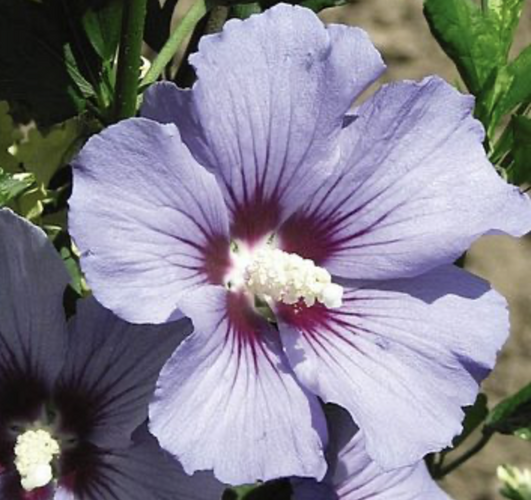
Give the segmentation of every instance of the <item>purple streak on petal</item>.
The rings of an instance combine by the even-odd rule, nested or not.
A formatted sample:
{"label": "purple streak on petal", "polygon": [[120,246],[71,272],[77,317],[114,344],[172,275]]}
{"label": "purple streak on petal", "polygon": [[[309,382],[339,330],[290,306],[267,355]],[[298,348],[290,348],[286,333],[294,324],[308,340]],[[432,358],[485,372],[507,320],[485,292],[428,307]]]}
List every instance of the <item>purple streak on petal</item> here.
{"label": "purple streak on petal", "polygon": [[121,320],[97,303],[95,299],[91,298],[78,302],[76,315],[69,324],[69,346],[65,366],[59,378],[54,396],[56,405],[61,417],[62,431],[73,433],[79,440],[87,440],[99,446],[108,447],[130,442],[131,433],[147,418],[147,408],[154,391],[159,372],[177,346],[192,330],[190,321],[185,319],[162,325],[132,325]]}
{"label": "purple streak on petal", "polygon": [[0,209],[0,380],[4,390],[9,380],[24,378],[39,380],[41,385],[51,387],[63,363],[66,337],[63,303],[63,294],[70,278],[62,261],[43,231],[7,209]]}
{"label": "purple streak on petal", "polygon": [[[201,38],[198,52],[190,58],[197,71],[198,81],[191,91],[183,91],[165,84],[149,88],[142,115],[165,122],[171,121],[179,127],[184,140],[198,160],[218,176],[231,212],[233,229],[253,241],[276,228],[278,221],[286,218],[311,195],[336,168],[339,158],[337,143],[344,116],[358,95],[383,73],[384,64],[363,30],[338,25],[324,26],[314,13],[307,9],[285,5],[279,5],[244,21],[232,20],[226,23],[221,33]],[[246,223],[257,206],[272,207],[274,215],[256,225]]]}
{"label": "purple streak on petal", "polygon": [[241,297],[219,287],[207,287],[192,293],[183,304],[183,311],[194,321],[195,333],[182,343],[162,371],[153,402],[150,407],[151,429],[163,447],[179,459],[188,473],[211,468],[219,479],[230,484],[240,484],[292,475],[323,477],[326,468],[321,441],[326,439],[325,423],[318,400],[299,385],[288,365],[281,348],[276,330],[263,319],[251,310],[249,303],[244,303]]}
{"label": "purple streak on petal", "polygon": [[125,319],[135,323],[161,323],[178,317],[179,297],[195,287],[208,283],[220,284],[229,264],[228,217],[221,193],[213,175],[205,171],[194,159],[181,141],[178,130],[172,125],[160,125],[147,119],[131,119],[108,128],[88,142],[74,162],[74,185],[70,205],[70,229],[82,254],[82,266],[98,300]]}
{"label": "purple streak on petal", "polygon": [[488,161],[482,145],[483,128],[472,116],[473,98],[462,95],[438,78],[428,78],[419,83],[405,82],[385,86],[357,110],[357,119],[344,130],[342,136],[342,171],[332,178],[281,228],[280,237],[283,248],[315,260],[334,274],[355,279],[384,279],[414,276],[440,265],[450,263],[463,253],[478,236],[494,231],[503,231],[517,236],[531,230],[531,201],[516,188],[502,181]]}
{"label": "purple streak on petal", "polygon": [[192,477],[185,474],[180,464],[163,451],[154,438],[142,429],[135,433],[133,445],[127,448],[89,453],[83,460],[75,475],[60,481],[58,492],[53,500],[72,500],[76,499],[91,500],[111,499],[116,500],[220,500],[226,486],[215,480],[211,473],[199,473]]}
{"label": "purple streak on petal", "polygon": [[369,455],[386,469],[412,464],[431,451],[438,451],[451,443],[453,437],[460,432],[463,415],[461,407],[472,404],[477,394],[479,372],[487,373],[494,365],[496,354],[507,337],[509,325],[505,301],[483,281],[457,268],[445,266],[416,278],[378,283],[345,283],[344,305],[339,309],[311,308],[296,315],[280,307],[278,314],[281,337],[289,360],[300,381],[325,401],[336,403],[347,409],[366,436]]}
{"label": "purple streak on petal", "polygon": [[[231,234],[234,238],[242,240],[252,246],[277,227],[280,221],[280,204],[276,197],[265,199],[263,194],[259,191],[252,200],[241,203],[234,197],[234,213],[238,215],[233,217],[233,221],[231,227]],[[232,190],[227,188],[229,192]]]}

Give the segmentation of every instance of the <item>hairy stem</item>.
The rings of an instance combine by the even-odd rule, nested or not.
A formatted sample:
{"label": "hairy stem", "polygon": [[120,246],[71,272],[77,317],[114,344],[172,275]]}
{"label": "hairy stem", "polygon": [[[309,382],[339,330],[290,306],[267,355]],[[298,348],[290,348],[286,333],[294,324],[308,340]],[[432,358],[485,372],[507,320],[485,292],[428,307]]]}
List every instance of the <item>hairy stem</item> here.
{"label": "hairy stem", "polygon": [[490,440],[492,433],[484,433],[477,443],[457,458],[444,467],[439,470],[434,479],[440,479],[444,477],[462,465],[484,448]]}
{"label": "hairy stem", "polygon": [[122,25],[120,44],[117,67],[117,78],[115,92],[115,111],[114,116],[116,121],[134,116],[136,114],[140,64],[146,12],[147,0],[131,0],[124,2],[123,10]]}

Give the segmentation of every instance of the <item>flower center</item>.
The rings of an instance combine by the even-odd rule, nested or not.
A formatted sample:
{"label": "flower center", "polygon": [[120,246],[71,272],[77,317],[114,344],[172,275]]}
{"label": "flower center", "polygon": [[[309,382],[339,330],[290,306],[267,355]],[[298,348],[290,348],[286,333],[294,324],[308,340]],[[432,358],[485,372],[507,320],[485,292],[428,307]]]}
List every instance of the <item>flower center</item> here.
{"label": "flower center", "polygon": [[268,302],[273,301],[289,304],[295,304],[302,300],[307,307],[311,307],[317,301],[329,308],[336,308],[341,306],[342,302],[343,288],[339,285],[332,282],[331,276],[327,270],[316,265],[312,260],[303,258],[296,254],[285,252],[268,243],[253,251],[238,247],[233,253],[233,268],[227,279],[227,287],[239,289],[244,288],[255,296]]}
{"label": "flower center", "polygon": [[60,448],[58,443],[47,430],[40,429],[28,430],[18,436],[14,449],[15,457],[14,463],[20,475],[22,487],[28,492],[48,484],[53,478],[53,472],[51,463],[55,455],[60,454]]}

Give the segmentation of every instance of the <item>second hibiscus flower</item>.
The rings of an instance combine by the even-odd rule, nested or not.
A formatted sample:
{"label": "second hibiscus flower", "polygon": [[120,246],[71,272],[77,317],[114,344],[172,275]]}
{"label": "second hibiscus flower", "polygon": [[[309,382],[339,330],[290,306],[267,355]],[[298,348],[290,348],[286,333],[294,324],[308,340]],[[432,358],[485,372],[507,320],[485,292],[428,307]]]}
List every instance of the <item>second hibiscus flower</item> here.
{"label": "second hibiscus flower", "polygon": [[451,265],[478,236],[494,230],[520,235],[531,229],[531,209],[527,197],[498,178],[482,149],[483,129],[472,116],[473,101],[437,78],[386,85],[352,112],[353,101],[384,71],[384,64],[363,30],[335,25],[325,27],[309,9],[280,5],[248,20],[228,22],[222,33],[204,38],[192,60],[199,79],[191,91],[160,83],[147,91],[142,118],[123,121],[90,140],[76,160],[70,222],[88,281],[99,301],[130,322],[165,323],[186,315],[194,322],[194,333],[180,345],[164,368],[150,412],[152,430],[163,447],[178,457],[187,471],[212,468],[221,480],[236,484],[292,475],[322,478],[327,470],[323,450],[327,430],[319,399],[344,406],[363,431],[370,457],[386,469],[411,464],[427,453],[444,448],[461,429],[462,407],[474,401],[479,383],[491,368],[509,330],[505,301],[483,281]]}

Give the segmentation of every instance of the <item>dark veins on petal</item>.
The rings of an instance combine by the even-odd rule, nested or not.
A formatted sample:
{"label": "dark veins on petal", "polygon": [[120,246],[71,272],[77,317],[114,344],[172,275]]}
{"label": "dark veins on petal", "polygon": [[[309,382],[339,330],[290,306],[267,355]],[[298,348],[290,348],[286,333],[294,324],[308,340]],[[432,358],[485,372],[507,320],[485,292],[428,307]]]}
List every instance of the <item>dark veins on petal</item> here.
{"label": "dark veins on petal", "polygon": [[278,234],[281,247],[284,251],[297,254],[304,258],[313,260],[317,265],[321,265],[336,249],[336,245],[332,238],[329,237],[330,225],[323,224],[318,218],[305,215],[301,213],[296,213],[285,222],[281,227]]}
{"label": "dark veins on petal", "polygon": [[258,195],[251,200],[242,205],[238,205],[236,201],[232,210],[233,216],[233,222],[231,228],[231,236],[236,239],[242,240],[251,245],[257,242],[262,238],[273,231],[277,229],[280,219],[280,210],[278,201],[272,198],[266,199]]}
{"label": "dark veins on petal", "polygon": [[332,335],[339,337],[343,341],[351,346],[355,347],[350,339],[344,336],[342,329],[348,328],[351,334],[356,332],[357,327],[354,327],[351,322],[341,319],[344,314],[340,311],[329,309],[321,303],[317,303],[310,307],[306,306],[302,300],[294,306],[281,303],[277,304],[276,309],[277,315],[280,320],[288,324],[296,329],[309,340],[328,352],[327,343],[328,345],[327,336]]}
{"label": "dark veins on petal", "polygon": [[246,351],[250,351],[252,355],[255,369],[258,372],[258,356],[264,356],[269,359],[268,352],[264,349],[263,342],[262,333],[269,329],[266,320],[256,313],[250,305],[246,296],[241,293],[227,293],[227,313],[228,317],[227,328],[225,335],[225,343],[231,343],[231,351],[237,355],[238,365],[243,354],[244,356]]}
{"label": "dark veins on petal", "polygon": [[338,198],[333,206],[325,211],[321,211],[321,203],[325,202],[328,196],[332,196],[334,189],[344,177],[339,177],[328,189],[325,193],[321,193],[318,198],[312,200],[312,204],[315,208],[308,212],[298,212],[292,215],[280,228],[278,233],[281,249],[287,252],[296,253],[305,258],[313,260],[317,265],[323,265],[331,257],[341,250],[367,246],[363,244],[355,245],[354,241],[382,224],[391,213],[390,211],[386,212],[380,217],[368,225],[361,226],[352,233],[348,232],[339,238],[339,233],[344,232],[347,224],[353,226],[354,218],[368,205],[373,202],[382,194],[381,192],[369,200],[347,211],[341,209],[349,197],[355,196],[356,192],[349,193],[347,198]]}
{"label": "dark veins on petal", "polygon": [[230,265],[230,258],[229,254],[230,244],[228,240],[223,236],[219,235],[213,235],[215,236],[210,236],[206,245],[202,250],[203,254],[204,262],[201,272],[205,274],[208,278],[209,283],[217,285],[224,285],[224,278],[226,275]]}

